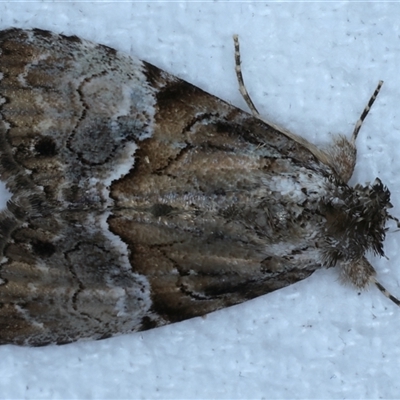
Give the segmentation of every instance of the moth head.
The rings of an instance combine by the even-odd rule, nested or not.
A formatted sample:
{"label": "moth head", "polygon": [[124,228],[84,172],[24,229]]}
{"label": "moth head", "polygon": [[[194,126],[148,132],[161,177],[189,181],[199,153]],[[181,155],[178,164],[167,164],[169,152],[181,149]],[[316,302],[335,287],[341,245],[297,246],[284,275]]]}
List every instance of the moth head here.
{"label": "moth head", "polygon": [[390,191],[383,185],[381,181],[377,178],[372,185],[363,186],[358,184],[353,188],[343,185],[339,186],[335,197],[328,200],[324,207],[323,211],[327,220],[327,230],[326,240],[327,244],[325,252],[328,266],[333,266],[340,262],[347,262],[351,260],[358,260],[362,258],[366,251],[372,251],[376,254],[383,256],[383,242],[387,231],[386,224],[387,220],[393,218],[388,214],[388,209],[392,207],[390,200]]}
{"label": "moth head", "polygon": [[383,248],[383,243],[387,230],[386,225],[387,219],[393,219],[388,212],[388,209],[392,208],[390,201],[390,192],[388,188],[382,184],[379,178],[376,178],[372,185],[363,186],[358,184],[354,187],[352,196],[349,196],[349,201],[347,213],[350,233],[354,229],[354,238],[359,245],[363,248],[364,252],[371,249],[375,254],[384,255]]}
{"label": "moth head", "polygon": [[383,185],[378,177],[372,184],[363,186],[358,184],[353,188],[343,186],[339,188],[338,197],[329,201],[326,212],[327,222],[327,245],[325,252],[327,267],[338,266],[342,277],[345,282],[349,282],[360,289],[367,287],[371,283],[375,284],[384,295],[400,306],[400,301],[390,294],[376,279],[376,271],[364,256],[367,251],[372,251],[380,256],[384,256],[383,245],[387,230],[386,224],[389,219],[395,220],[399,228],[399,220],[389,214],[388,209],[392,208],[390,201],[390,192],[387,187]]}
{"label": "moth head", "polygon": [[388,209],[392,207],[390,203],[390,192],[377,177],[372,185],[364,185],[357,184],[353,189],[345,185],[337,186],[336,196],[326,202],[323,210],[327,220],[327,224],[324,251],[326,266],[331,267],[338,265],[344,270],[344,275],[349,277],[350,281],[360,288],[366,286],[369,278],[361,278],[358,272],[351,272],[350,270],[359,271],[364,264],[362,260],[366,252],[372,250],[375,254],[384,255],[383,244],[387,230],[386,223],[389,218]]}

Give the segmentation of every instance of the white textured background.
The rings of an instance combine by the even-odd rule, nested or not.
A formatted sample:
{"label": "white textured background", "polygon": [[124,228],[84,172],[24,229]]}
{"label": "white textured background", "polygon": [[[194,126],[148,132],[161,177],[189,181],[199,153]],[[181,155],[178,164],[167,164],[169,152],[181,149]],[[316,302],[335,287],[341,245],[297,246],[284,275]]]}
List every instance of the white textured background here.
{"label": "white textured background", "polygon": [[[14,2],[0,3],[0,30],[12,26],[27,28],[38,27],[97,41],[138,56],[240,107],[246,107],[238,91],[234,70],[232,34],[240,34],[245,81],[255,103],[264,116],[320,145],[328,143],[333,133],[341,132],[350,135],[354,125],[380,78],[386,82],[362,130],[358,141],[359,157],[352,183],[371,181],[378,175],[392,191],[393,214],[400,216],[400,122],[398,117],[400,100],[400,52],[399,3],[345,3],[337,2],[303,3],[260,3],[250,2],[152,2],[132,3]],[[341,285],[334,270],[323,270],[316,273],[309,279],[253,301],[200,318],[146,332],[102,341],[32,349],[9,346],[0,346],[0,397],[10,399],[66,399],[89,398],[107,399],[138,398],[172,399],[351,398],[400,398],[400,310],[374,288],[359,295],[353,288]],[[384,246],[389,259],[370,258],[382,283],[395,294],[400,295],[400,278],[399,233],[389,233]]]}

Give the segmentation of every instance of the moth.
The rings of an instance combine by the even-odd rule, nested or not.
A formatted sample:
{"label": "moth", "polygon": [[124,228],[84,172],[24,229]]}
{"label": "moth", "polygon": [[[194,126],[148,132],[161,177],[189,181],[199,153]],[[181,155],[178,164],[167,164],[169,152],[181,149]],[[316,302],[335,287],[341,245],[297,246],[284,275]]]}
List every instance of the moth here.
{"label": "moth", "polygon": [[35,346],[67,343],[85,339],[100,339],[131,332],[141,331],[203,315],[279,289],[306,278],[318,269],[336,267],[343,278],[361,289],[373,283],[396,304],[400,303],[377,282],[375,270],[364,256],[367,250],[382,256],[387,221],[394,218],[389,214],[390,192],[377,178],[372,184],[347,186],[356,162],[356,136],[380,88],[381,82],[357,124],[351,140],[339,135],[325,152],[305,140],[261,118],[246,91],[240,67],[239,41],[235,38],[236,68],[242,93],[253,114],[247,113],[144,61],[126,56],[111,48],[78,38],[40,30],[7,29],[0,32],[0,177],[12,195],[0,217],[0,343]]}

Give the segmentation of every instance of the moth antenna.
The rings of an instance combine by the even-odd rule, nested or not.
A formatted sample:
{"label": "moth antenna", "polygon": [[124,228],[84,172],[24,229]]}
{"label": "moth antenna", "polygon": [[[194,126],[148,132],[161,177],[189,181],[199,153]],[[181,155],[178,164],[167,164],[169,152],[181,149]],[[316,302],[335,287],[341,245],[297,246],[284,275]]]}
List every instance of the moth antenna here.
{"label": "moth antenna", "polygon": [[252,101],[244,83],[243,77],[241,69],[241,64],[240,49],[238,35],[233,36],[235,51],[235,69],[238,82],[239,86],[239,90],[243,98],[247,104],[253,116],[258,118],[261,116]]}
{"label": "moth antenna", "polygon": [[400,300],[395,297],[383,286],[377,281],[374,279],[372,280],[380,291],[388,298],[398,306],[400,307]]}
{"label": "moth antenna", "polygon": [[329,166],[331,165],[330,158],[323,150],[321,150],[316,146],[305,139],[269,121],[262,117],[256,108],[249,95],[245,86],[241,69],[241,62],[239,42],[238,35],[233,35],[234,44],[235,48],[235,69],[239,86],[239,90],[242,96],[246,102],[248,106],[251,111],[252,115],[284,135],[305,147],[319,160],[323,163]]}
{"label": "moth antenna", "polygon": [[367,105],[364,109],[359,119],[356,124],[352,135],[352,139],[351,139],[353,143],[354,144],[357,138],[358,134],[365,119],[369,112],[371,107],[375,101],[378,94],[383,84],[383,80],[380,80],[376,88]]}

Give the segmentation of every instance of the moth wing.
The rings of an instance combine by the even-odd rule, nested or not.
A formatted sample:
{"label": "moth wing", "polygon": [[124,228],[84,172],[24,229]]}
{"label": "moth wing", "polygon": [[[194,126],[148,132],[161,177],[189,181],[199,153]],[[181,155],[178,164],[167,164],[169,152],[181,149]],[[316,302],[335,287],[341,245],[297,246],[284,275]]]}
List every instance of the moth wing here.
{"label": "moth wing", "polygon": [[0,175],[13,195],[7,207],[0,215],[0,245],[3,257],[0,272],[0,342],[33,345],[65,343],[84,338],[97,339],[123,333],[147,329],[197,316],[247,300],[283,287],[307,277],[320,266],[317,233],[325,220],[315,212],[322,196],[330,190],[327,183],[332,172],[304,147],[265,123],[188,83],[144,62],[124,56],[112,49],[79,39],[38,30],[26,31],[14,29],[0,32],[0,94],[1,98],[0,143]]}

